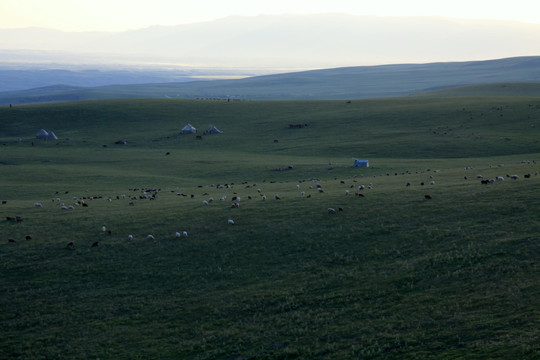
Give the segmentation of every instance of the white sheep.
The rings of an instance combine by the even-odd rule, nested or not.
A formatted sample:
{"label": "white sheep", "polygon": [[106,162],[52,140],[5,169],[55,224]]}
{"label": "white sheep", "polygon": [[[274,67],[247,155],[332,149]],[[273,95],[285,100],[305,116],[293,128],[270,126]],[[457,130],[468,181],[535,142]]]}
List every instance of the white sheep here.
{"label": "white sheep", "polygon": [[228,219],[228,224],[230,225],[234,225],[235,223],[232,219]]}
{"label": "white sheep", "polygon": [[131,235],[128,235],[127,239],[128,241],[132,241],[133,239],[133,235],[129,234]]}
{"label": "white sheep", "polygon": [[436,183],[434,181],[430,181],[430,185],[434,185]]}
{"label": "white sheep", "polygon": [[336,212],[336,210],[332,208],[328,208],[328,213],[331,214],[335,214]]}
{"label": "white sheep", "polygon": [[305,196],[305,192],[303,191],[299,194],[303,197]]}
{"label": "white sheep", "polygon": [[33,205],[36,207],[40,207],[41,209],[42,205],[42,204],[38,202]]}
{"label": "white sheep", "polygon": [[184,237],[188,237],[188,233],[185,231],[183,231],[182,234]]}
{"label": "white sheep", "polygon": [[102,232],[106,232],[106,227],[104,226],[102,226],[101,230],[102,228]]}
{"label": "white sheep", "polygon": [[176,238],[180,238],[181,236],[180,232],[176,232],[175,235]]}
{"label": "white sheep", "polygon": [[204,200],[202,202],[203,205],[208,205],[209,204],[208,201]]}
{"label": "white sheep", "polygon": [[349,195],[349,190],[345,190],[345,195]]}
{"label": "white sheep", "polygon": [[504,177],[500,176],[498,176],[497,179],[499,181],[505,181]]}
{"label": "white sheep", "polygon": [[155,240],[154,236],[150,234],[148,236],[147,234],[147,239],[151,240]]}

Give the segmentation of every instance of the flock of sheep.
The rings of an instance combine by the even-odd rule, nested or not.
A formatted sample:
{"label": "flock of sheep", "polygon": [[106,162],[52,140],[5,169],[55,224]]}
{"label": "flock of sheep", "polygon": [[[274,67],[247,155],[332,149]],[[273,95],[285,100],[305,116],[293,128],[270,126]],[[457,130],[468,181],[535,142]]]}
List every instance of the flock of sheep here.
{"label": "flock of sheep", "polygon": [[[192,199],[192,207],[198,200],[201,207],[215,206],[211,203],[222,203],[231,208],[238,208],[246,201],[267,201],[267,197],[261,186],[244,182],[237,185],[233,183],[204,186],[200,185],[193,192],[205,192],[199,195],[182,193],[174,190],[168,189],[164,192],[157,188],[138,188],[130,189],[131,195],[122,194],[111,196],[71,196],[69,200],[62,200],[58,197],[52,198],[48,203],[63,211],[73,211],[81,207],[88,207],[93,201],[100,200],[110,202],[126,201],[129,206],[134,206],[139,201],[143,200],[154,201],[161,197],[160,193],[171,193],[176,197]],[[300,198],[310,198],[314,196],[324,196],[330,206],[326,208],[327,214],[335,214],[345,211],[343,206],[332,206],[332,202],[336,203],[335,195],[341,192],[342,196],[353,196],[363,198],[375,188],[373,181],[384,183],[382,179],[376,180],[377,177],[390,176],[390,173],[373,176],[372,182],[366,177],[351,176],[348,180],[321,181],[317,179],[303,180],[291,186],[286,183],[275,185],[275,181],[265,184],[266,188],[273,189],[271,198],[276,201],[283,200],[278,190],[284,191],[286,199],[296,196]],[[407,181],[403,184],[407,188],[428,185],[435,186],[435,178],[441,170],[427,170],[429,177],[423,176],[425,180],[415,182]],[[490,184],[497,181],[502,182],[507,178],[515,180],[521,179],[518,175],[508,174],[486,179],[481,175],[475,175],[481,184]],[[188,232],[184,230],[174,232],[174,237],[178,239],[188,237]],[[5,220],[19,223],[23,221],[22,216],[7,216]],[[51,207],[43,202],[35,202],[33,207],[38,208]],[[530,178],[538,175],[538,171],[524,174],[523,178]],[[126,234],[125,239],[132,242],[135,238],[134,234]],[[104,233],[113,234],[104,224],[100,230]],[[153,234],[146,234],[146,240],[157,240]],[[236,224],[232,218],[228,218],[226,224],[231,225]],[[400,174],[396,173],[391,175],[414,175],[407,171]],[[324,195],[327,185],[332,195]],[[424,199],[433,199],[432,195],[425,193]],[[69,241],[66,247],[74,247],[74,241]],[[17,242],[12,236],[7,239],[11,243]],[[95,241],[90,247],[95,247],[99,245],[99,241]],[[473,167],[466,167],[467,172],[473,171]],[[469,178],[466,174],[463,178],[466,182]],[[6,205],[7,201],[3,200],[1,205]],[[25,239],[33,239],[28,234]],[[226,201],[230,198],[230,202]]]}

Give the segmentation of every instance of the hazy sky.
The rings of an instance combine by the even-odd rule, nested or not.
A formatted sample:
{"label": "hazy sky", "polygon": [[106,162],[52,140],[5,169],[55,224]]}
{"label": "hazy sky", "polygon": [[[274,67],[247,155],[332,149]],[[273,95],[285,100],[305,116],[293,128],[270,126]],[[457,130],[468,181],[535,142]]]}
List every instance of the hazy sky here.
{"label": "hazy sky", "polygon": [[540,24],[540,0],[354,0],[0,0],[0,28],[43,27],[68,31],[121,31],[142,28],[154,25],[175,25],[206,21],[233,15],[241,15],[252,16],[262,14],[307,14],[333,12],[361,15],[402,16],[440,16],[458,18],[512,20]]}

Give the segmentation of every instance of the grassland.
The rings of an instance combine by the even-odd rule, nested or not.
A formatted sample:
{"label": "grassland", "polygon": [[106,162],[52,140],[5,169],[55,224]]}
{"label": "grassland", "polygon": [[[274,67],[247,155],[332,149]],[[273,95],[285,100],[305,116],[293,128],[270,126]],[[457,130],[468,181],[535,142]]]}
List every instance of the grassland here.
{"label": "grassland", "polygon": [[[272,101],[107,100],[0,108],[0,198],[7,203],[0,205],[0,359],[151,359],[319,359],[400,358],[535,359],[540,357],[540,296],[538,258],[540,247],[540,179],[538,175],[540,100],[532,97],[441,98],[346,101]],[[211,123],[225,132],[221,135],[177,136],[187,122],[204,131]],[[54,131],[60,139],[50,143],[33,138],[40,128]],[[361,169],[352,167],[353,158],[369,158],[372,167]],[[481,185],[478,175],[488,178],[503,176],[506,180]],[[74,205],[74,210],[60,210],[60,203],[71,205],[83,199],[88,207]],[[157,188],[155,201],[144,197],[142,189]],[[241,196],[240,208],[230,208],[233,196]],[[308,124],[304,129],[290,129],[289,124]],[[4,220],[8,216],[22,216],[22,222]],[[177,231],[187,231],[188,237],[174,238]],[[328,207],[344,210],[328,214]],[[505,175],[519,174],[517,181]]]}
{"label": "grassland", "polygon": [[[124,98],[225,98],[230,97],[251,100],[336,100],[384,98],[420,94],[436,90],[447,89],[471,85],[477,88],[456,90],[463,96],[539,96],[538,84],[540,80],[538,72],[540,57],[531,56],[482,61],[430,63],[426,64],[406,64],[334,68],[251,77],[242,79],[159,83],[144,83],[132,85],[84,86],[66,86],[66,83],[54,83],[50,86],[10,92],[0,92],[0,105]],[[432,96],[456,96],[456,91],[452,90],[448,93],[443,91]]]}

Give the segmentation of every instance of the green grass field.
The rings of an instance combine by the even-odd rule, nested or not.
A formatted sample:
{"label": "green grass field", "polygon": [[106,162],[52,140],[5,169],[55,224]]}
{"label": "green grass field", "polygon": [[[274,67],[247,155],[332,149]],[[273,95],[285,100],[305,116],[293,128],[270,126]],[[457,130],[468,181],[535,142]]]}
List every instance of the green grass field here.
{"label": "green grass field", "polygon": [[[109,100],[0,108],[0,212],[0,358],[5,359],[412,359],[540,359],[540,235],[540,166],[536,164],[540,154],[540,99],[532,97],[454,97],[343,101],[283,101]],[[212,123],[225,132],[221,135],[177,136],[187,122],[204,132]],[[41,128],[54,131],[60,139],[49,143],[33,138]],[[371,168],[352,168],[354,158],[370,159]],[[479,175],[486,179],[502,176],[505,180],[481,185]],[[239,208],[231,208],[233,196],[241,197]],[[289,124],[307,124],[307,128],[291,129]],[[175,233],[185,231],[189,236],[175,239]],[[20,215],[22,222],[5,219]]]}

